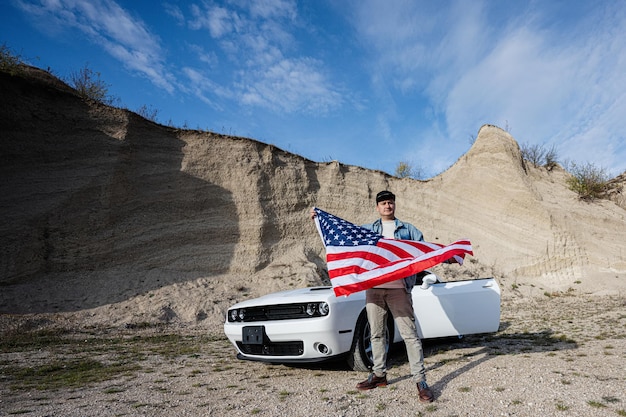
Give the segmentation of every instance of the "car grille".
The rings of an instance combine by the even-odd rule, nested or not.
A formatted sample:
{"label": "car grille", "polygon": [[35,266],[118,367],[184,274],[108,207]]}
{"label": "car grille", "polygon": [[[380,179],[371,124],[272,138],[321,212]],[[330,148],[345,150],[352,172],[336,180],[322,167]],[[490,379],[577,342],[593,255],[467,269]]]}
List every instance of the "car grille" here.
{"label": "car grille", "polygon": [[267,341],[262,344],[244,344],[241,342],[237,342],[237,346],[243,353],[252,355],[275,356],[299,356],[303,354],[304,350],[302,341],[286,342],[273,342]]}
{"label": "car grille", "polygon": [[274,320],[296,319],[305,318],[309,318],[313,317],[306,313],[306,305],[302,304],[287,304],[283,305],[276,305],[256,307],[246,308],[244,322],[250,322]]}

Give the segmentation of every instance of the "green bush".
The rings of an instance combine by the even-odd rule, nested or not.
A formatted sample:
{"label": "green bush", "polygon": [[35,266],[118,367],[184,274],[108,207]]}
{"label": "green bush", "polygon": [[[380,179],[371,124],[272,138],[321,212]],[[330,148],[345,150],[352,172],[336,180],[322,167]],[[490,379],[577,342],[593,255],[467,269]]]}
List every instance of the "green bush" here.
{"label": "green bush", "polygon": [[587,200],[591,200],[603,197],[608,189],[609,176],[605,169],[598,167],[592,163],[588,163],[580,165],[573,162],[570,166],[570,172],[571,176],[568,178],[567,183],[570,189],[578,194],[581,199]]}

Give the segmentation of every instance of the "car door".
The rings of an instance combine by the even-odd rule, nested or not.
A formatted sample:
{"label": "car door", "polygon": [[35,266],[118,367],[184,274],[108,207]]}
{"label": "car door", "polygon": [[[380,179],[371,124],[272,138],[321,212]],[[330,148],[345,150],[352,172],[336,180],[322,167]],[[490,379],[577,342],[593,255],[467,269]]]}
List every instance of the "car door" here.
{"label": "car door", "polygon": [[421,338],[431,338],[457,336],[479,333],[488,333],[497,331],[499,327],[500,315],[500,289],[498,283],[492,278],[449,282],[444,282],[427,285],[416,285],[412,292],[413,303],[416,317],[416,324]]}

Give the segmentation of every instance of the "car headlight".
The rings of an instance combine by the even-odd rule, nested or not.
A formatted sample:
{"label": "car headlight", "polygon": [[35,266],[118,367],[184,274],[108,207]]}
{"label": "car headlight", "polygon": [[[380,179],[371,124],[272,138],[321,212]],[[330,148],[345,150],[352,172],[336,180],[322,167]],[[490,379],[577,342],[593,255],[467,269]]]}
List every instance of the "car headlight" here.
{"label": "car headlight", "polygon": [[320,314],[320,315],[325,316],[329,314],[329,307],[328,303],[324,302],[320,302],[318,306],[318,310]]}
{"label": "car headlight", "polygon": [[317,309],[317,305],[314,303],[308,303],[306,306],[306,312],[309,316],[313,316],[315,314]]}
{"label": "car headlight", "polygon": [[244,319],[246,315],[246,311],[242,308],[243,309],[233,309],[229,310],[228,315],[228,320],[229,322],[233,322],[244,321]]}
{"label": "car headlight", "polygon": [[234,322],[237,321],[238,315],[238,313],[236,309],[233,309],[229,311],[229,320],[230,322]]}
{"label": "car headlight", "polygon": [[305,310],[307,315],[310,316],[324,316],[328,314],[329,312],[329,307],[328,303],[324,302],[319,302],[317,303],[310,303],[306,304],[306,306]]}

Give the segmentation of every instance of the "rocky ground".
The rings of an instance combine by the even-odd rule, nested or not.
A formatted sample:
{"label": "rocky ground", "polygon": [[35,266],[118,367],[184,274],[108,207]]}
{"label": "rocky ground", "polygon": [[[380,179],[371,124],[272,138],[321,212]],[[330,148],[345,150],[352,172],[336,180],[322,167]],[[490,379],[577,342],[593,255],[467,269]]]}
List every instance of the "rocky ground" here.
{"label": "rocky ground", "polygon": [[236,360],[234,349],[219,331],[212,334],[169,326],[143,328],[70,330],[72,323],[53,316],[1,316],[2,336],[0,359],[0,415],[49,416],[227,416],[517,416],[626,416],[626,303],[622,297],[602,296],[570,296],[566,294],[546,294],[539,297],[512,297],[503,301],[501,328],[497,334],[466,337],[461,340],[426,341],[424,345],[429,382],[436,395],[436,402],[427,405],[419,404],[401,343],[392,350],[389,387],[364,392],[356,391],[355,384],[367,375],[349,370],[341,363],[294,367]]}

